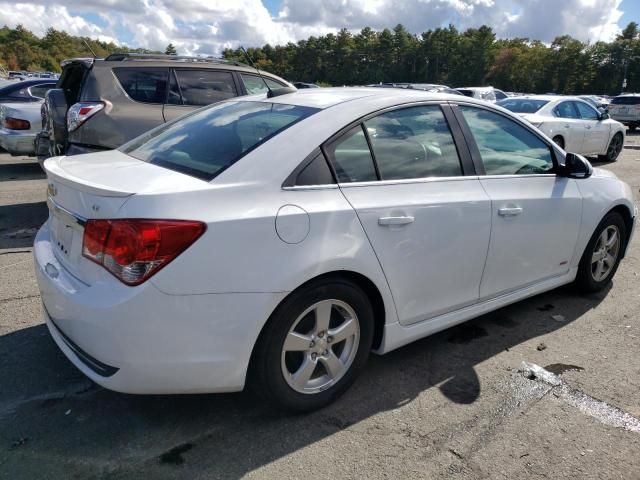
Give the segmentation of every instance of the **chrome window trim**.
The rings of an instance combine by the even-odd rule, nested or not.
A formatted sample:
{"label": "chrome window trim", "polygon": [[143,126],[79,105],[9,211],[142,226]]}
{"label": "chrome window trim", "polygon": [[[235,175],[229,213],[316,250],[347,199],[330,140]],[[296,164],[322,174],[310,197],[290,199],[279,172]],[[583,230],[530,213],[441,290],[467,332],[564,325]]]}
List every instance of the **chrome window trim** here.
{"label": "chrome window trim", "polygon": [[[338,189],[338,184],[323,184],[321,185],[304,185],[296,186],[298,185],[290,186],[283,186],[281,190],[288,191],[314,190],[321,190]],[[373,183],[375,182],[370,182]]]}

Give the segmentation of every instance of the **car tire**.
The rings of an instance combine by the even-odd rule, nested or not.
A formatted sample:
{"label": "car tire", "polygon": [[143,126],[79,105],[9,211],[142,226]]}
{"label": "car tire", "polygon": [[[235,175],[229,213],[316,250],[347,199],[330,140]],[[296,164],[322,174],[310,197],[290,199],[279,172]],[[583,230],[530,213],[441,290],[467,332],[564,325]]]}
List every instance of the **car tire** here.
{"label": "car tire", "polygon": [[565,145],[563,137],[559,136],[556,136],[551,140],[562,149],[564,149],[564,145]]}
{"label": "car tire", "polygon": [[630,124],[628,127],[630,131],[634,132],[635,130],[636,132],[637,126],[636,124],[635,124]]}
{"label": "car tire", "polygon": [[[604,289],[609,283],[615,274],[626,247],[627,236],[625,222],[621,215],[614,211],[607,214],[598,225],[585,249],[580,262],[575,282],[576,286],[583,292],[592,293]],[[617,242],[612,242],[614,232],[617,237]]]}
{"label": "car tire", "polygon": [[[354,381],[366,362],[372,345],[374,332],[374,318],[372,305],[364,291],[356,283],[336,277],[315,281],[294,292],[274,311],[262,332],[254,350],[250,367],[251,387],[270,403],[278,408],[300,412],[314,411],[335,401]],[[347,330],[351,333],[342,338]]]}
{"label": "car tire", "polygon": [[600,155],[599,157],[600,161],[615,162],[620,154],[623,148],[623,138],[622,134],[618,132],[612,138],[608,146],[606,155]]}

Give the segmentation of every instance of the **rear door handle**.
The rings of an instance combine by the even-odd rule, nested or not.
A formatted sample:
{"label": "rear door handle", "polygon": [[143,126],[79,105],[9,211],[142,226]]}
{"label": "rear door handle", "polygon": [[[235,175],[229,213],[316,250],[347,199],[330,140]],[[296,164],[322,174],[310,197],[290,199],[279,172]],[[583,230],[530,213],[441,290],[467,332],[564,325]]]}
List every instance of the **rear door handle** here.
{"label": "rear door handle", "polygon": [[505,207],[498,210],[498,214],[501,216],[516,216],[521,214],[523,210],[521,207]]}
{"label": "rear door handle", "polygon": [[378,220],[378,224],[382,226],[399,225],[404,225],[409,224],[414,222],[415,218],[412,216],[392,216],[390,217],[380,217]]}
{"label": "rear door handle", "polygon": [[565,128],[567,129],[571,127],[567,124],[565,124],[564,127]]}

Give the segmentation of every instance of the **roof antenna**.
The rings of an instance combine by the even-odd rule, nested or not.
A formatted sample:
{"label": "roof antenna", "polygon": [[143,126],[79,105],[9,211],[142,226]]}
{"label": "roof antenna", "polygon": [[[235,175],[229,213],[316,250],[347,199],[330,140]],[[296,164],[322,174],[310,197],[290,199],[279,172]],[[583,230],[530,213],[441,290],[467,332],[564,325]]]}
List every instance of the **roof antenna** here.
{"label": "roof antenna", "polygon": [[87,39],[83,38],[83,41],[85,45],[89,50],[95,59],[97,58],[97,56],[86,40]]}
{"label": "roof antenna", "polygon": [[254,63],[246,50],[243,46],[240,46],[240,48],[244,54],[250,65],[255,69],[262,80],[264,84],[268,91],[268,97],[273,94],[272,90],[271,89],[260,71]]}
{"label": "roof antenna", "polygon": [[254,63],[244,47],[240,45],[240,48],[244,54],[250,65],[255,69],[262,80],[264,84],[268,91],[267,94],[267,98],[272,98],[276,96],[292,93],[296,92],[298,90],[294,87],[283,87],[272,90],[267,83],[266,80],[260,71]]}

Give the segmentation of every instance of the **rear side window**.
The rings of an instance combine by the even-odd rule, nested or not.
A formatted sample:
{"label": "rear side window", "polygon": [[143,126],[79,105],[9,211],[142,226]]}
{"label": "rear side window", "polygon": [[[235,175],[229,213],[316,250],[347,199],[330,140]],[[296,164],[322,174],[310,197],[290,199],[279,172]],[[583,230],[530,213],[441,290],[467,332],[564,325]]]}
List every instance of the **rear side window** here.
{"label": "rear side window", "polygon": [[506,99],[498,102],[496,104],[511,111],[517,113],[534,113],[540,110],[544,106],[549,102],[545,100],[529,99]]}
{"label": "rear side window", "polygon": [[611,102],[611,104],[618,105],[640,105],[640,96],[618,96],[620,97],[615,97]]}
{"label": "rear side window", "polygon": [[263,93],[267,91],[267,87],[265,85],[265,81],[270,89],[275,89],[284,87],[285,86],[268,78],[264,76],[264,82],[263,79],[256,75],[242,73],[240,75],[248,95],[252,94]]}
{"label": "rear side window", "polygon": [[456,148],[448,124],[439,106],[417,106],[384,113],[365,122],[365,126],[368,131],[376,163],[378,167],[381,180],[388,180],[436,177],[461,176],[462,171]]}
{"label": "rear side window", "polygon": [[362,126],[358,125],[347,132],[326,147],[327,153],[332,162],[338,181],[343,183],[354,182],[377,181],[377,176],[372,155]]}
{"label": "rear side window", "polygon": [[187,105],[204,106],[238,96],[238,95],[231,72],[211,70],[176,70],[177,85],[180,91],[183,104]]}
{"label": "rear side window", "polygon": [[555,107],[553,111],[556,116],[561,118],[578,119],[580,118],[580,116],[574,102],[565,101],[559,104]]}
{"label": "rear side window", "polygon": [[142,67],[138,68],[113,68],[114,72],[119,82],[129,97],[138,102],[160,104],[165,102],[167,92],[168,72],[168,68],[149,68]]}
{"label": "rear side window", "polygon": [[539,138],[530,131],[514,121],[499,114],[478,108],[461,106],[463,114],[476,142],[487,175],[514,175],[550,173],[554,167],[550,148]]}
{"label": "rear side window", "polygon": [[39,85],[31,87],[29,90],[32,96],[40,98],[44,98],[46,93],[46,92],[55,87],[55,84],[42,84],[44,85]]}
{"label": "rear side window", "polygon": [[255,148],[301,120],[315,113],[318,109],[314,108],[262,102],[236,102],[223,103],[197,112],[153,130],[121,147],[122,151],[141,160],[209,181]]}

